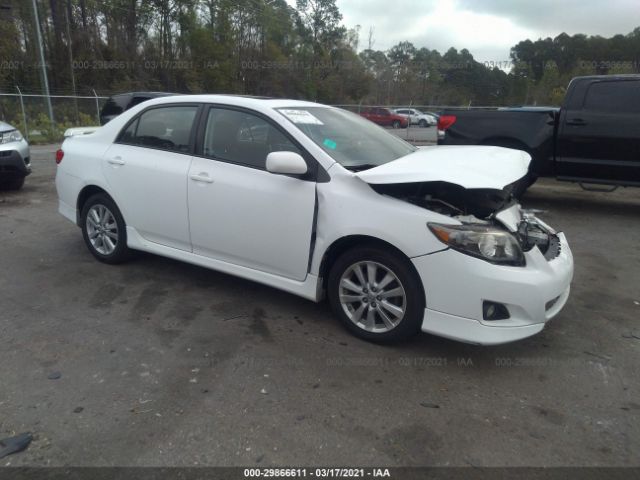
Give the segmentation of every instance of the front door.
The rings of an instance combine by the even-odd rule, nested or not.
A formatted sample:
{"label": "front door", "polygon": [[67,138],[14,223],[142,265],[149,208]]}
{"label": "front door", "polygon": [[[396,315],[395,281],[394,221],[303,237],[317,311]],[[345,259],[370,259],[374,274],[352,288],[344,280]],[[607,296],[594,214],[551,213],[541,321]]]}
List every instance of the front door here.
{"label": "front door", "polygon": [[315,181],[269,173],[265,169],[266,155],[273,151],[300,151],[287,136],[268,120],[256,114],[239,110],[211,107],[205,115],[205,124],[200,156],[195,156],[189,171],[188,196],[191,239],[194,253],[230,263],[301,281],[305,279],[308,270],[315,206]]}

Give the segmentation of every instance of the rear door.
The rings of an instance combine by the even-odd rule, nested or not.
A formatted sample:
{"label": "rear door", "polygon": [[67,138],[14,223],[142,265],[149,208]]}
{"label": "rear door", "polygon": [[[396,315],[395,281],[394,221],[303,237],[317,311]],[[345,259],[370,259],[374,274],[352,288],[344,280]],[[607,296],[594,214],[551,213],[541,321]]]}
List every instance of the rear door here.
{"label": "rear door", "polygon": [[590,82],[584,89],[580,88],[584,93],[579,99],[570,99],[567,106],[562,113],[556,152],[556,175],[561,179],[578,180],[633,185],[640,185],[640,80],[632,79],[601,80],[597,79]]}
{"label": "rear door", "polygon": [[109,186],[109,191],[118,205],[128,226],[136,229],[141,236],[151,242],[187,251],[191,249],[189,234],[187,196],[187,176],[192,158],[192,147],[195,134],[192,130],[199,109],[198,105],[183,104],[158,106],[147,109],[130,122],[107,151],[103,160],[103,171]]}

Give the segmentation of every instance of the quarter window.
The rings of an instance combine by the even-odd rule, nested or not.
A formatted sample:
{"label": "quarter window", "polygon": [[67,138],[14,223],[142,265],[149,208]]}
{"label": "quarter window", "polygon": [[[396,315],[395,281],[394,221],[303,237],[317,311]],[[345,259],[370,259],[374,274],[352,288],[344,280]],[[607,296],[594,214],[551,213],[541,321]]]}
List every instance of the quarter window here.
{"label": "quarter window", "polygon": [[198,106],[170,106],[150,109],[141,114],[139,118],[129,125],[121,135],[119,142],[154,148],[185,153],[190,152],[190,141],[191,131]]}
{"label": "quarter window", "polygon": [[298,148],[278,129],[269,122],[258,116],[244,112],[211,107],[208,114],[204,139],[203,152],[204,156],[261,169],[265,169],[266,157],[270,152],[281,151],[290,151],[302,154]]}

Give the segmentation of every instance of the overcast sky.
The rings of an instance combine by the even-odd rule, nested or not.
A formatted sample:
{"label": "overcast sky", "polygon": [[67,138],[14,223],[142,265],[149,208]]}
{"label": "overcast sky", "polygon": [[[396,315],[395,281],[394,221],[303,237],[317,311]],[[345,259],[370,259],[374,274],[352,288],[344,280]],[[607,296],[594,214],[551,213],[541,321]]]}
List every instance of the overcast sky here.
{"label": "overcast sky", "polygon": [[458,49],[467,48],[478,61],[508,61],[510,48],[521,40],[554,37],[563,32],[570,34],[582,33],[608,37],[618,33],[627,34],[640,24],[640,0],[336,0],[343,17],[343,24],[350,28],[361,25],[360,49],[367,48],[369,26],[374,28],[374,49],[386,50],[401,41],[408,40],[416,46],[439,50],[442,54],[451,46]]}

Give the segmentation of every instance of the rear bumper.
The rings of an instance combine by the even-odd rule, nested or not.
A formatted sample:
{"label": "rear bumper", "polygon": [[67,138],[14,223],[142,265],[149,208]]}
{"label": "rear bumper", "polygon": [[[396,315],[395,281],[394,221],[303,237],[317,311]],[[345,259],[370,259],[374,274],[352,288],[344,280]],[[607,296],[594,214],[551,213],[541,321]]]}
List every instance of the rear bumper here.
{"label": "rear bumper", "polygon": [[25,177],[31,173],[30,154],[28,143],[24,140],[17,142],[13,142],[6,144],[0,146],[0,176],[4,177],[8,176],[21,177]]}
{"label": "rear bumper", "polygon": [[[504,343],[521,339],[536,334],[544,328],[545,324],[559,313],[568,299],[573,272],[573,256],[564,235],[560,232],[561,253],[551,261],[547,261],[537,248],[525,253],[527,265],[523,267],[498,266],[451,250],[444,251],[412,259],[424,285],[427,306],[423,320],[422,331],[469,343],[488,345]],[[482,306],[484,300],[503,304],[509,312],[510,319],[489,321],[483,319]]]}

